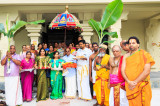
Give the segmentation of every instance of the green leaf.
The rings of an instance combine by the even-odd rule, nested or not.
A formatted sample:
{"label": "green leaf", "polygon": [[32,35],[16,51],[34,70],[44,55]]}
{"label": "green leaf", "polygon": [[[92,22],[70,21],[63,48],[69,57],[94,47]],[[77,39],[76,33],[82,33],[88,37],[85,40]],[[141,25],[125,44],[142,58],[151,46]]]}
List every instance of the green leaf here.
{"label": "green leaf", "polygon": [[110,40],[112,41],[103,41],[103,43],[114,43],[115,40]]}
{"label": "green leaf", "polygon": [[122,13],[123,9],[123,4],[121,0],[115,0],[113,1],[107,5],[107,6],[104,13],[103,14],[101,21],[102,26],[103,30],[114,24],[120,17]]}
{"label": "green leaf", "polygon": [[9,27],[8,22],[8,18],[9,18],[7,13],[6,25],[7,29],[7,33],[8,33]]}
{"label": "green leaf", "polygon": [[100,22],[97,22],[99,29],[100,27],[99,31],[102,30],[102,26]]}
{"label": "green leaf", "polygon": [[10,38],[14,37],[14,35],[12,31],[10,34]]}
{"label": "green leaf", "polygon": [[28,24],[35,24],[35,25],[40,23],[44,23],[46,21],[44,20],[37,20],[39,21],[29,22],[21,21],[17,21],[16,24],[14,24],[11,28],[9,32],[14,34],[14,33],[22,27]]}
{"label": "green leaf", "polygon": [[100,29],[100,24],[93,19],[90,19],[88,22],[88,23],[97,33],[100,38],[100,31],[99,33]]}
{"label": "green leaf", "polygon": [[7,37],[10,38],[14,37],[13,31],[12,33],[10,29],[7,34]]}
{"label": "green leaf", "polygon": [[14,33],[22,27],[26,25],[28,23],[24,21],[17,21],[16,24],[13,25],[9,31],[10,32]]}
{"label": "green leaf", "polygon": [[38,24],[43,23],[46,21],[44,20],[37,20],[39,21],[29,22],[26,24],[36,24],[34,25]]}
{"label": "green leaf", "polygon": [[107,35],[111,36],[113,38],[118,38],[118,36],[117,32],[108,32],[104,31],[103,34],[104,36]]}

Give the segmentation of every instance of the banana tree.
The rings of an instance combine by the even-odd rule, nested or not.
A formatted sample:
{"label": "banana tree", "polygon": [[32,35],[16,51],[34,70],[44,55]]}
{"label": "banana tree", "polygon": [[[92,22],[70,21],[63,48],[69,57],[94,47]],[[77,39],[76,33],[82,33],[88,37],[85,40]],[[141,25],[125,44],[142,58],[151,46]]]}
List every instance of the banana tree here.
{"label": "banana tree", "polygon": [[[16,23],[12,25],[10,29],[9,28],[8,17],[7,15],[6,24],[6,30],[5,32],[4,24],[2,23],[0,23],[0,34],[3,33],[5,37],[6,35],[8,39],[8,50],[10,53],[10,43],[12,37],[13,39],[15,32],[16,34],[16,30],[17,31],[24,26],[28,24],[35,24],[35,25],[40,23],[44,23],[46,21],[44,20],[40,20],[32,22],[18,21],[16,21]],[[10,59],[8,59],[7,68],[7,73],[10,73]]]}
{"label": "banana tree", "polygon": [[115,0],[113,1],[107,5],[104,12],[100,22],[93,20],[95,19],[90,19],[88,22],[91,27],[95,30],[98,36],[99,40],[99,44],[104,43],[112,43],[116,40],[105,41],[102,41],[103,37],[106,35],[108,35],[113,38],[118,38],[117,32],[108,32],[104,30],[108,28],[112,25],[119,19],[122,13],[123,9],[123,4],[121,0]]}

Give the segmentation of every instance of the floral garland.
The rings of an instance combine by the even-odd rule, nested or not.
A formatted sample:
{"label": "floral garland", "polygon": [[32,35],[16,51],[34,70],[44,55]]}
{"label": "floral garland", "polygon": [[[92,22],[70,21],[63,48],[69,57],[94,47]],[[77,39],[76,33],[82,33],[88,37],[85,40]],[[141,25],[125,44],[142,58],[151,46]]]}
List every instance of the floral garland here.
{"label": "floral garland", "polygon": [[62,63],[63,69],[70,68],[77,68],[77,64],[75,63],[69,62],[67,62],[63,64]]}

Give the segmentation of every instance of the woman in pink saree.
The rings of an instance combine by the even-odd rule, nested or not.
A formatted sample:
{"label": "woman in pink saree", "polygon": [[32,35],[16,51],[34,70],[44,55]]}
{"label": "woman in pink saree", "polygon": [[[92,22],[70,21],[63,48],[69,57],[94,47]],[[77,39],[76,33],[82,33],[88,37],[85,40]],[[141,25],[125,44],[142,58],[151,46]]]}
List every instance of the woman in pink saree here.
{"label": "woman in pink saree", "polygon": [[32,99],[32,86],[34,75],[34,70],[33,72],[34,64],[34,59],[31,58],[31,53],[32,52],[28,51],[26,53],[26,58],[24,58],[21,62],[21,68],[20,66],[21,70],[21,79],[22,89],[23,101],[31,101]]}

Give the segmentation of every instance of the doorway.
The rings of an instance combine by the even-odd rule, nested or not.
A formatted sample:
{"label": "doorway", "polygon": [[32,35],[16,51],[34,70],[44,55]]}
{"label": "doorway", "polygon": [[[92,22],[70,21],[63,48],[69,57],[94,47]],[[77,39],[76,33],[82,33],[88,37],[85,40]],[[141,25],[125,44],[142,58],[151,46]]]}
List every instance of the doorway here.
{"label": "doorway", "polygon": [[[66,29],[50,29],[48,26],[50,25],[48,24],[46,28],[46,33],[43,32],[42,35],[42,40],[41,38],[42,43],[44,43],[51,44],[49,43],[54,44],[56,42],[64,42],[65,30]],[[66,30],[66,44],[69,45],[67,44],[72,43],[77,44],[78,42],[78,36],[81,34],[79,32],[73,29],[71,30]]]}

